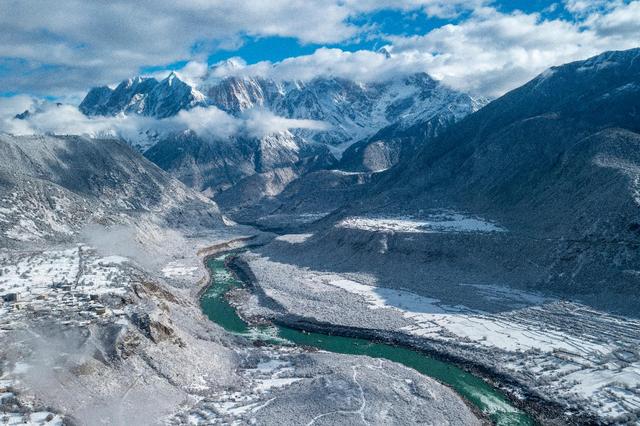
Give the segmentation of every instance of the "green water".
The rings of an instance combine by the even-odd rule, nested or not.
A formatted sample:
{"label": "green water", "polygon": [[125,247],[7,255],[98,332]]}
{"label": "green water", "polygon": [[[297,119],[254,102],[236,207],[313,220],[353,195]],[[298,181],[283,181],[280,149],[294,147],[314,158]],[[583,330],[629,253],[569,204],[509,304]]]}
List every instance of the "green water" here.
{"label": "green water", "polygon": [[281,326],[250,326],[239,317],[234,309],[226,300],[225,295],[229,290],[243,286],[242,282],[236,279],[225,267],[226,255],[209,260],[208,266],[212,274],[212,284],[201,298],[201,306],[203,311],[210,319],[223,327],[228,331],[251,339],[286,345],[294,344],[315,347],[327,351],[344,354],[364,355],[376,358],[382,358],[397,362],[414,369],[423,374],[447,384],[486,414],[498,425],[534,425],[534,421],[525,413],[512,405],[504,395],[481,379],[449,363],[443,362],[416,351],[405,348],[374,342],[364,339],[346,337],[310,332],[305,332]]}

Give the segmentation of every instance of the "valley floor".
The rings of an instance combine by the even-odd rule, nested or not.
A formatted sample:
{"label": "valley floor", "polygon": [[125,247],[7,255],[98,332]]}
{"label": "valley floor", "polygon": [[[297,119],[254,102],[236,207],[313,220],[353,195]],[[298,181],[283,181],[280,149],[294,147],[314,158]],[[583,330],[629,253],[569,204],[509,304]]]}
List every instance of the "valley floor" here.
{"label": "valley floor", "polygon": [[43,248],[0,250],[0,293],[10,298],[0,306],[0,424],[60,425],[65,424],[284,424],[341,424],[354,421],[365,424],[408,423],[419,417],[435,424],[482,424],[482,420],[450,389],[410,369],[387,361],[269,345],[253,345],[249,340],[228,333],[206,319],[200,311],[199,298],[208,281],[202,258],[269,237],[244,232],[252,230],[231,228],[192,237],[171,234],[172,242],[156,235],[152,244],[143,240],[136,253],[127,256],[106,252],[104,247],[80,243]]}
{"label": "valley floor", "polygon": [[[497,223],[443,211],[432,217],[347,218],[332,225],[338,236],[348,232],[358,250],[349,259],[339,254],[352,269],[314,257],[313,233],[275,236],[241,226],[190,235],[151,228],[124,251],[106,236],[115,232],[94,232],[101,237],[66,245],[0,250],[0,293],[8,298],[0,307],[0,424],[57,425],[72,422],[80,424],[282,424],[407,423],[426,418],[434,424],[479,424],[485,421],[448,387],[401,365],[388,361],[264,343],[257,345],[206,320],[198,301],[209,281],[203,260],[222,252],[249,246],[233,263],[254,286],[233,292],[232,301],[244,318],[367,337],[420,349],[459,364],[488,379],[545,423],[558,416],[567,422],[636,422],[640,411],[640,321],[610,315],[578,303],[498,285],[468,282],[455,285],[402,285],[429,272],[424,267],[400,261],[385,277],[358,268],[371,261],[369,250],[373,247],[376,256],[398,255],[397,234],[412,244],[422,244],[418,236],[469,233],[489,237],[509,232]],[[336,242],[349,252],[348,240]]]}
{"label": "valley floor", "polygon": [[[329,264],[317,268],[318,262],[304,261],[305,245],[313,234],[280,235],[272,244],[243,253],[236,262],[239,269],[252,281],[253,290],[237,298],[238,307],[245,318],[268,319],[288,325],[306,327],[314,325],[339,333],[360,334],[425,350],[456,361],[481,373],[501,386],[515,398],[520,398],[525,406],[533,401],[541,410],[541,418],[561,414],[568,421],[585,421],[596,418],[604,422],[619,423],[639,421],[640,407],[640,321],[615,316],[573,301],[567,301],[503,286],[467,283],[432,292],[425,286],[422,292],[418,284],[409,289],[387,280],[380,282],[377,276],[369,273],[347,272]],[[335,226],[359,228],[364,234],[392,230],[402,233],[428,232],[430,225],[403,218],[380,221],[370,218],[344,220]],[[455,218],[456,224],[449,222],[440,227],[440,232],[504,232],[498,226],[489,223]],[[545,401],[554,403],[555,411],[544,414]],[[422,267],[408,263],[398,265],[398,270]],[[360,263],[363,253],[353,253]]]}

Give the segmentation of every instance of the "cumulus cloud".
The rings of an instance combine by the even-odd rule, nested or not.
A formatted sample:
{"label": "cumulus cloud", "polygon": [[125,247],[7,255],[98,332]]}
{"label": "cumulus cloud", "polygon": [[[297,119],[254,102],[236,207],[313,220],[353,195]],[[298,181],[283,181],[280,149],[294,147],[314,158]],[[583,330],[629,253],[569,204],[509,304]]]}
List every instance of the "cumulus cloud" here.
{"label": "cumulus cloud", "polygon": [[[289,58],[277,63],[265,61],[250,65],[243,64],[238,58],[234,62],[235,66],[230,66],[226,63],[214,68],[212,74],[217,77],[232,76],[258,76],[280,80],[298,80],[305,81],[320,76],[332,76],[348,78],[353,78],[360,81],[379,80],[392,75],[396,72],[400,73],[405,69],[412,68],[407,62],[387,61],[385,55],[374,51],[364,50],[350,52],[337,48],[319,48],[313,54]],[[403,67],[401,69],[393,69],[394,65]]]}
{"label": "cumulus cloud", "polygon": [[408,11],[413,10],[421,10],[429,16],[439,18],[448,18],[457,16],[464,11],[474,9],[492,2],[488,0],[344,0],[344,4],[349,7],[352,11],[363,12],[369,12],[384,9],[391,9]]}
{"label": "cumulus cloud", "polygon": [[[211,77],[251,74],[301,80],[327,74],[362,80],[384,79],[393,74],[426,71],[453,87],[481,95],[496,96],[523,83],[550,66],[588,57],[606,50],[623,49],[638,46],[640,38],[640,0],[566,0],[553,6],[562,7],[571,17],[550,19],[539,13],[501,12],[491,0],[277,0],[248,0],[243,2],[188,0],[177,2],[162,0],[91,2],[80,0],[8,0],[0,3],[0,84],[15,92],[26,91],[77,99],[90,86],[113,83],[136,74],[146,65],[164,66],[183,60],[190,61],[181,72],[182,79],[194,84],[202,80],[207,72],[206,57],[212,50],[237,48],[246,36],[259,37],[278,36],[295,38],[302,43],[331,44],[358,40],[376,31],[376,36],[386,38],[392,58],[369,51],[348,52],[338,49],[322,48],[310,55],[289,58],[277,63],[264,62],[248,65],[238,58],[214,70]],[[387,36],[364,25],[358,28],[354,18],[383,9],[421,12],[438,19],[458,16],[460,20],[416,36]]]}
{"label": "cumulus cloud", "polygon": [[183,0],[178,2],[170,0],[112,0],[107,2],[79,0],[3,0],[0,5],[0,68],[9,69],[9,73],[0,73],[0,86],[11,87],[13,91],[24,91],[59,94],[74,90],[82,90],[95,83],[102,84],[126,78],[146,66],[161,66],[183,60],[203,58],[216,49],[232,49],[238,47],[245,36],[261,37],[276,36],[297,38],[301,43],[336,43],[353,39],[366,30],[355,25],[352,18],[384,8],[419,10],[435,16],[452,15],[486,0],[301,0],[248,0],[237,2],[225,0]]}
{"label": "cumulus cloud", "polygon": [[217,108],[213,107],[206,108],[198,107],[191,110],[182,110],[174,117],[170,117],[162,120],[158,120],[154,123],[155,127],[165,132],[170,131],[175,131],[192,130],[202,137],[226,139],[238,133],[242,130],[242,121]]}
{"label": "cumulus cloud", "polygon": [[[193,131],[201,137],[212,140],[227,140],[236,136],[261,137],[295,128],[303,128],[315,130],[323,130],[328,128],[326,124],[318,121],[290,119],[279,117],[266,110],[247,110],[239,117],[234,117],[215,107],[199,107],[189,110],[182,110],[175,116],[163,119],[156,119],[137,115],[97,116],[88,117],[81,113],[76,106],[51,103],[39,103],[35,100],[23,96],[12,98],[0,98],[0,131],[17,135],[45,134],[68,135],[87,135],[93,137],[120,137],[130,141],[138,141],[149,131],[159,134],[166,134],[176,132]],[[24,111],[24,107],[37,105],[35,111],[23,119],[14,118],[17,111]]]}
{"label": "cumulus cloud", "polygon": [[406,37],[392,37],[390,51],[397,56],[422,61],[425,67],[432,75],[457,88],[491,96],[497,96],[524,83],[550,66],[586,58],[608,50],[618,50],[638,47],[640,38],[640,1],[617,6],[606,13],[593,12],[585,20],[573,22],[558,19],[550,20],[544,19],[538,14],[528,14],[517,12],[507,14],[488,8],[478,11],[469,19],[457,25],[446,25],[422,36]]}
{"label": "cumulus cloud", "polygon": [[565,0],[564,3],[566,10],[575,15],[580,16],[586,16],[595,12],[602,12],[614,9],[624,5],[624,0]]}
{"label": "cumulus cloud", "polygon": [[640,1],[635,1],[627,5],[611,8],[609,12],[605,14],[595,13],[590,14],[585,23],[597,36],[599,44],[610,44],[615,41],[621,44],[640,46]]}
{"label": "cumulus cloud", "polygon": [[16,95],[18,96],[6,97],[0,97],[0,119],[8,117],[10,118],[15,116],[17,114],[33,108],[36,100],[30,96],[24,95]]}
{"label": "cumulus cloud", "polygon": [[[208,71],[208,64],[203,62],[197,61],[189,61],[180,71],[179,77],[183,81],[190,85],[195,86],[201,79],[207,75]],[[163,72],[158,75],[159,79],[166,78],[168,72]]]}
{"label": "cumulus cloud", "polygon": [[495,97],[524,83],[551,66],[587,58],[607,50],[621,50],[640,46],[640,0],[629,3],[610,2],[591,9],[576,0],[569,6],[577,13],[585,14],[579,20],[545,19],[538,13],[529,14],[520,12],[504,13],[489,7],[479,8],[467,19],[457,24],[447,24],[426,34],[407,37],[389,36],[389,45],[385,47],[391,56],[367,50],[349,52],[338,49],[320,48],[310,55],[288,58],[278,63],[264,62],[248,65],[237,59],[211,71],[217,78],[227,75],[245,76],[254,75],[287,80],[296,79],[305,80],[324,75],[330,75],[364,81],[382,80],[401,74],[426,72],[450,86],[474,94]]}

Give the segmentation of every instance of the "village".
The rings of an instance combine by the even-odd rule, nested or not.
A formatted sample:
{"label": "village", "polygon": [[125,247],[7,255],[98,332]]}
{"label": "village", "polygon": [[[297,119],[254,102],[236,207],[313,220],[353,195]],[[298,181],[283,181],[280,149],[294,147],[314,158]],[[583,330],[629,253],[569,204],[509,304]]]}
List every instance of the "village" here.
{"label": "village", "polygon": [[[0,307],[0,337],[11,332],[33,333],[33,324],[59,324],[66,329],[85,329],[93,324],[104,324],[117,321],[124,316],[125,295],[131,281],[131,266],[121,257],[100,257],[96,251],[86,246],[78,245],[71,248],[54,250],[21,252],[0,251],[0,296],[2,300]],[[22,424],[39,425],[63,425],[62,417],[41,407],[25,405],[16,396],[14,387],[20,383],[20,376],[29,370],[30,365],[0,358],[0,425]]]}

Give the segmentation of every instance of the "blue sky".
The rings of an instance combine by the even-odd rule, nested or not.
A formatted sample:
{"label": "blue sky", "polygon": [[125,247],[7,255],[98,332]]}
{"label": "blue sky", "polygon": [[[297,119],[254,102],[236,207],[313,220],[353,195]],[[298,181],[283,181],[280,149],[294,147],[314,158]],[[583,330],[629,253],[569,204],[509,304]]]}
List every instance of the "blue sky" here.
{"label": "blue sky", "polygon": [[[396,74],[423,71],[451,86],[471,93],[494,97],[523,83],[548,67],[591,56],[606,50],[636,48],[640,37],[640,0],[313,0],[247,0],[243,1],[157,0],[90,2],[83,0],[6,0],[0,3],[0,96],[25,95],[77,101],[91,86],[114,83],[137,74],[150,74],[160,77],[169,70],[176,70],[192,84],[200,84],[207,76],[207,67],[229,58],[236,58],[237,68],[216,70],[220,74],[257,74],[275,78],[311,78],[323,74],[333,74],[358,80],[387,79]],[[376,53],[381,46],[391,52],[391,59]]]}

